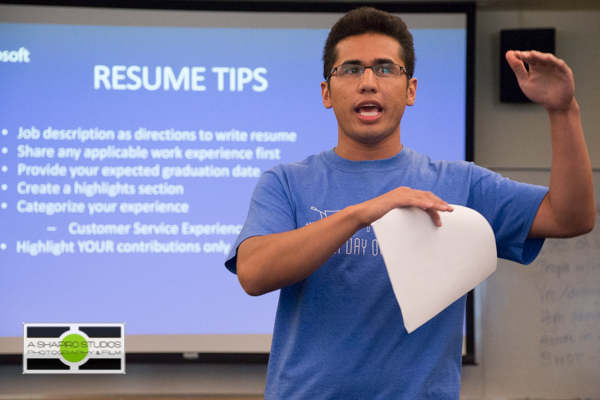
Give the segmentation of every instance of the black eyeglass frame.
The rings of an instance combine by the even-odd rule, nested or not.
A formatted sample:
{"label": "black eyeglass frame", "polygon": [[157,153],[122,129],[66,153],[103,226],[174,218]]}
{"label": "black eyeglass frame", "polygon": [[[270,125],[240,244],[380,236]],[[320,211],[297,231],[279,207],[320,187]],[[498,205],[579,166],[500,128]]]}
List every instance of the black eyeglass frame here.
{"label": "black eyeglass frame", "polygon": [[379,77],[375,71],[375,68],[379,66],[386,65],[395,65],[399,67],[401,72],[403,72],[408,78],[408,79],[412,78],[412,76],[408,74],[407,70],[404,67],[394,63],[380,63],[382,64],[378,64],[370,66],[365,66],[358,64],[341,64],[333,68],[330,73],[327,79],[327,83],[333,75],[333,73],[337,71],[339,67],[346,65],[352,65],[358,67],[360,76],[361,77],[366,69],[371,69],[376,77],[380,78]]}

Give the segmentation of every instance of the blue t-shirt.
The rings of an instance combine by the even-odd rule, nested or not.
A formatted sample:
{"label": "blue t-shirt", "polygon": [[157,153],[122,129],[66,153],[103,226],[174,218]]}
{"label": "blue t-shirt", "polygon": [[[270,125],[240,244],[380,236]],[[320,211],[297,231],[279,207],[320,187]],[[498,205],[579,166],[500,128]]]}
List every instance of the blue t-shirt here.
{"label": "blue t-shirt", "polygon": [[[303,281],[281,289],[267,376],[265,399],[459,399],[465,297],[460,299],[411,334],[407,333],[372,227],[367,227],[357,232],[314,273]],[[236,249],[246,238],[298,229],[345,208],[368,200],[401,186],[431,192],[449,203],[474,208],[488,220],[495,234],[499,257],[525,263],[533,261],[544,242],[540,239],[527,239],[528,232],[547,189],[508,180],[490,171],[466,162],[433,162],[427,157],[406,148],[390,159],[367,161],[351,161],[340,157],[332,150],[309,157],[302,162],[277,166],[262,175],[253,194],[247,220],[226,261],[227,269],[236,273]]]}

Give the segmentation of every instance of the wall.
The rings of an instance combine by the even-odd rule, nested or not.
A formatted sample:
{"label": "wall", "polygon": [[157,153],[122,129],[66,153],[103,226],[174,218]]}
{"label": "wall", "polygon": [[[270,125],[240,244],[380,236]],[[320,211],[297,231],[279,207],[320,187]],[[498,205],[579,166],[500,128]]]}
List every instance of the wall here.
{"label": "wall", "polygon": [[[499,69],[499,33],[501,29],[536,27],[555,27],[557,31],[557,55],[567,61],[574,71],[576,84],[576,96],[580,105],[585,132],[593,166],[600,169],[600,95],[600,82],[598,71],[600,56],[600,10],[572,11],[490,11],[477,12],[475,159],[478,164],[489,167],[549,168],[551,160],[547,118],[543,109],[532,105],[508,105],[499,103],[498,83]],[[126,376],[49,376],[23,377],[19,366],[0,366],[0,400],[29,394],[50,396],[64,394],[72,395],[129,394],[261,394],[264,387],[266,368],[262,365],[158,365],[128,364]],[[491,334],[496,323],[502,324],[507,321],[494,321],[494,304],[498,299],[490,297],[495,288],[484,283],[478,290],[476,311],[478,318],[477,356],[479,365],[464,367],[462,399],[492,399],[528,397],[548,398],[548,394],[539,392],[527,394],[517,393],[502,385],[502,372],[486,350],[497,344]]]}

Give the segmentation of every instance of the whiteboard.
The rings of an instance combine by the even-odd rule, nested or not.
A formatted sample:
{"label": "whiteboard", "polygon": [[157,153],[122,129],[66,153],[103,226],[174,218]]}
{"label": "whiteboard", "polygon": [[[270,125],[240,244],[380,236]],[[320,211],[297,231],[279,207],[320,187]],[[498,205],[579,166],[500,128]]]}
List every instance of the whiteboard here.
{"label": "whiteboard", "polygon": [[[485,398],[523,398],[530,397],[542,399],[600,398],[600,226],[598,213],[595,230],[586,235],[569,239],[547,239],[539,256],[531,265],[525,266],[504,260],[499,260],[497,271],[485,281],[480,298],[482,315],[481,360]],[[548,186],[550,170],[540,170],[494,169],[499,173],[514,180]],[[597,214],[600,209],[600,171],[594,171],[594,180]]]}

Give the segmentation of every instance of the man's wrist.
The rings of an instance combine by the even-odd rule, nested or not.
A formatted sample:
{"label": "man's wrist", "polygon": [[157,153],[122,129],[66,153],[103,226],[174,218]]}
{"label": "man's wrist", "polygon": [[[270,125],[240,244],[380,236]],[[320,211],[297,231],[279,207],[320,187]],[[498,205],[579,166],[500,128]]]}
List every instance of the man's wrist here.
{"label": "man's wrist", "polygon": [[571,102],[568,106],[563,109],[545,109],[548,113],[549,117],[565,117],[570,116],[579,117],[580,110],[577,102],[574,97]]}
{"label": "man's wrist", "polygon": [[353,225],[355,225],[356,230],[362,229],[370,225],[373,221],[369,220],[367,211],[363,202],[359,204],[353,205],[348,207],[344,210],[347,214],[347,217],[351,220]]}

